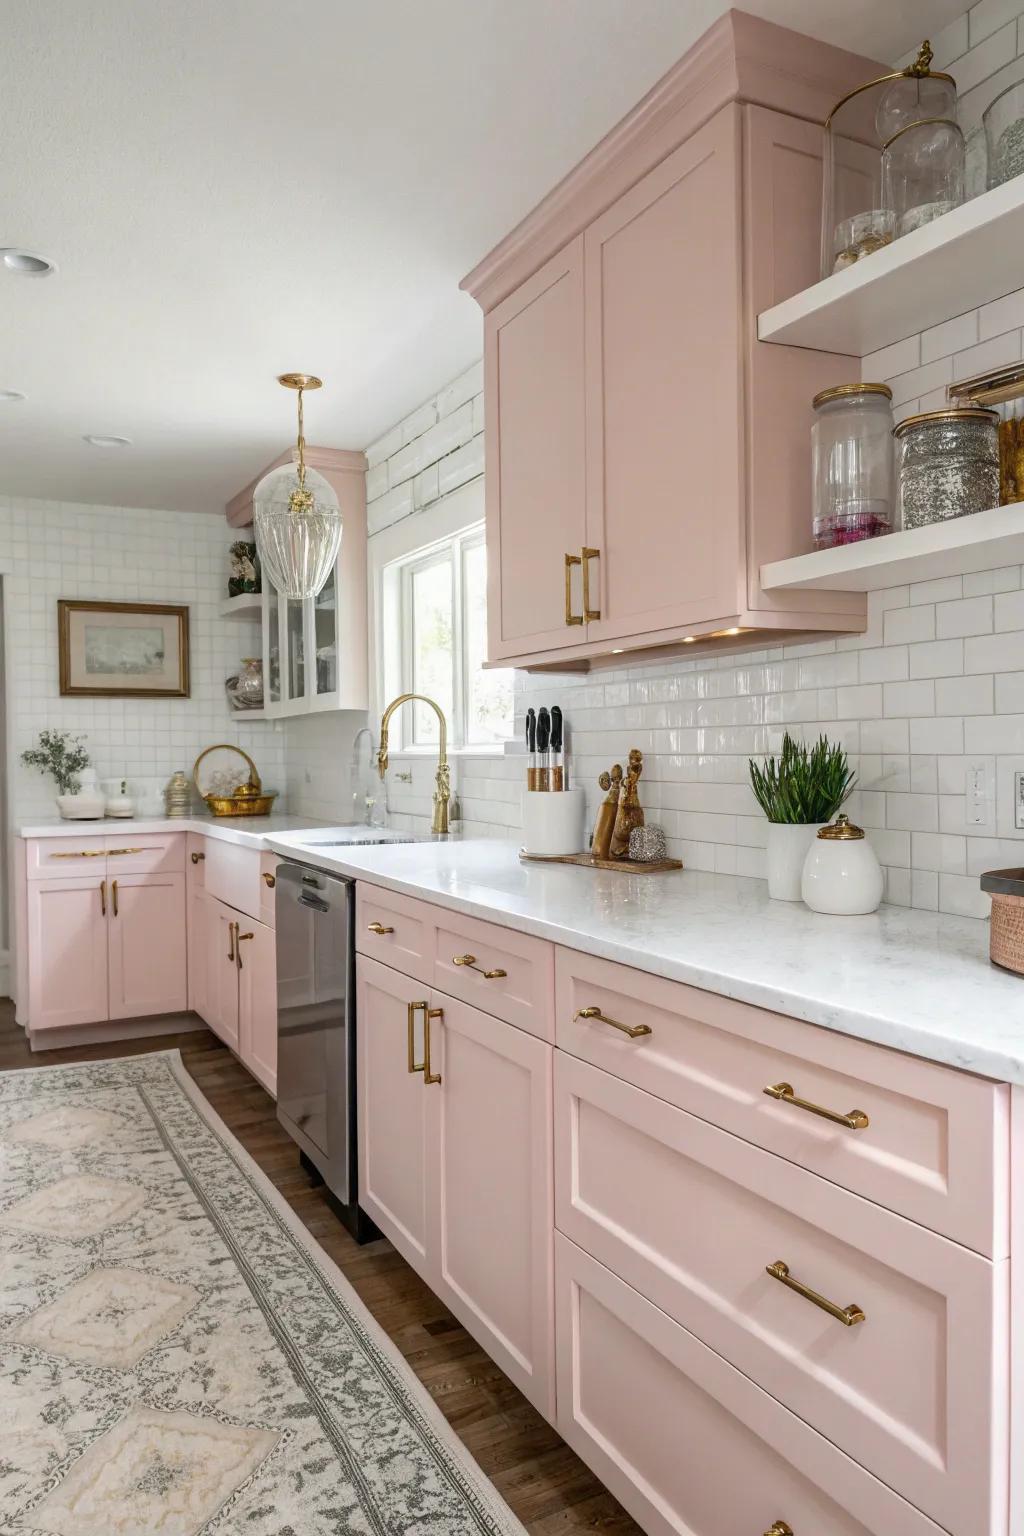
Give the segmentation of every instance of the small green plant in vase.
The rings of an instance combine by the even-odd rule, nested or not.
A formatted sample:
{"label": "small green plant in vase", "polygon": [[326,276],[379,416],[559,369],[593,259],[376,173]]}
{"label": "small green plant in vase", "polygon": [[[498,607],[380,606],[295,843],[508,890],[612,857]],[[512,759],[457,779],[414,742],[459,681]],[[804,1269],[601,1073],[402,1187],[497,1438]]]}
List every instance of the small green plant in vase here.
{"label": "small green plant in vase", "polygon": [[768,859],[769,894],[773,899],[800,900],[801,875],[806,855],[819,829],[834,817],[856,784],[845,750],[822,735],[811,748],[785,733],[779,758],[770,755],[761,765],[751,760],[749,766],[752,789],[769,822]]}
{"label": "small green plant in vase", "polygon": [[59,795],[73,795],[79,790],[79,775],[90,765],[90,759],[82,738],[69,732],[47,729],[40,732],[37,746],[23,751],[20,757],[26,765],[37,768],[54,779]]}

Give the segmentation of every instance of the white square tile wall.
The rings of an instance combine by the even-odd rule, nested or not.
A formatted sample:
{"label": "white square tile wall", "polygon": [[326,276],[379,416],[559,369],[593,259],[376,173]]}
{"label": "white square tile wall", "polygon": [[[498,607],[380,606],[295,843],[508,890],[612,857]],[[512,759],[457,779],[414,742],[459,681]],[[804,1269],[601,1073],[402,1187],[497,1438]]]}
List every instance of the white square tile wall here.
{"label": "white square tile wall", "polygon": [[[57,503],[0,496],[0,564],[11,573],[4,577],[10,680],[7,721],[14,765],[8,810],[13,824],[55,814],[53,781],[22,765],[19,754],[47,727],[81,732],[100,778],[155,779],[162,783],[179,767],[188,772],[202,748],[223,740],[239,744],[254,757],[267,788],[285,789],[284,734],[272,722],[244,721],[230,712],[223,685],[243,656],[260,654],[259,626],[221,619],[218,610],[227,593],[228,547],[239,534],[214,515]],[[61,698],[58,679],[57,599],[74,598],[188,604],[190,611],[191,697],[165,700]]]}

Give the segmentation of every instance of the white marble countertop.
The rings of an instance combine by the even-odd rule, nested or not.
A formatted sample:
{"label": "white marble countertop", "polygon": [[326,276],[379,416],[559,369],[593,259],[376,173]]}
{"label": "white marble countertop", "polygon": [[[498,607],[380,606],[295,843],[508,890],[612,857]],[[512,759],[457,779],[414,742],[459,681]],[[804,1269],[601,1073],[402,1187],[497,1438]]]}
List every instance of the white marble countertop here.
{"label": "white marble countertop", "polygon": [[269,848],[278,853],[643,970],[995,1079],[1024,1084],[1024,980],[993,967],[988,958],[988,923],[890,906],[868,917],[838,918],[815,915],[801,905],[769,901],[766,882],[691,872],[635,876],[568,866],[521,863],[513,844],[498,841],[426,842],[388,847],[332,849],[288,833],[268,837]]}
{"label": "white marble countertop", "polygon": [[219,818],[204,814],[181,817],[107,817],[95,820],[49,818],[20,827],[17,835],[23,838],[72,838],[174,832],[192,832],[260,850],[266,850],[268,837],[273,834],[313,831],[330,824],[313,818],[281,813],[262,817]]}

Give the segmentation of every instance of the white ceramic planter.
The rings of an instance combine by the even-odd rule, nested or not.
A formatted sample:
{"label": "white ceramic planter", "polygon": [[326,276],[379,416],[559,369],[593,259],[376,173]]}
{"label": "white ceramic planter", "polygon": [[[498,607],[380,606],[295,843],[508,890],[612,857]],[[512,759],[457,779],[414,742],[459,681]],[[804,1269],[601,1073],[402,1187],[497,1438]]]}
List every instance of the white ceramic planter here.
{"label": "white ceramic planter", "polygon": [[798,901],[802,900],[801,881],[805,860],[820,827],[828,823],[802,824],[777,823],[769,822],[768,827],[767,862],[769,894],[773,900]]}

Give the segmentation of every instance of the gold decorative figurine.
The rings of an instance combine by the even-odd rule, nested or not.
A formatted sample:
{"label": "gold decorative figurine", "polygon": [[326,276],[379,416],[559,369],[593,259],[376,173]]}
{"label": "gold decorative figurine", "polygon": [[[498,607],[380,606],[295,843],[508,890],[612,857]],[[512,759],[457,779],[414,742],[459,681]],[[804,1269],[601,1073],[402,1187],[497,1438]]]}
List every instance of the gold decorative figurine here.
{"label": "gold decorative figurine", "polygon": [[610,845],[610,856],[614,859],[624,858],[628,855],[630,834],[633,829],[644,825],[644,812],[639,800],[637,788],[643,765],[642,752],[638,749],[631,749],[628,760],[627,772],[619,790],[618,805]]}
{"label": "gold decorative figurine", "polygon": [[599,809],[593,836],[591,852],[594,858],[607,860],[610,856],[610,846],[616,818],[623,772],[621,765],[615,764],[610,771],[606,771],[601,774],[598,781],[600,788],[608,792]]}

